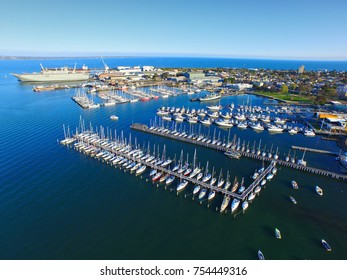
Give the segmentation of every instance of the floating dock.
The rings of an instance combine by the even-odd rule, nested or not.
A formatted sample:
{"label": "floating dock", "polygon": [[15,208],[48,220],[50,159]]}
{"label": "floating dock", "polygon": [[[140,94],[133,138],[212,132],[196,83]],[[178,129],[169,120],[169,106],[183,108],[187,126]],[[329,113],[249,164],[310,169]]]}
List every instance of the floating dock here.
{"label": "floating dock", "polygon": [[[160,166],[142,159],[128,152],[136,149],[132,147],[130,150],[130,145],[120,144],[119,142],[101,138],[97,134],[89,132],[82,132],[84,133],[75,134],[72,138],[68,138],[69,141],[62,140],[61,144],[69,145],[73,142],[78,142],[74,144],[74,148],[80,152],[102,160],[108,163],[116,166],[117,164],[113,163],[116,157],[120,157],[145,166],[163,172],[163,174],[169,174],[175,176],[179,181],[185,180],[194,185],[194,186],[198,186],[207,190],[214,191],[223,195],[232,197],[241,201],[247,200],[247,197],[275,167],[276,162],[272,161],[268,167],[257,177],[249,187],[245,188],[244,192],[240,194],[238,193],[203,182],[194,178],[190,178],[189,175],[186,176],[173,171],[168,168]],[[123,149],[127,147],[129,148],[126,152]],[[107,156],[108,157],[101,157],[100,154]],[[145,155],[145,151],[142,151],[142,155]]]}
{"label": "floating dock", "polygon": [[[147,125],[143,124],[136,123],[131,125],[132,129],[152,134],[180,141],[202,146],[216,150],[224,152],[231,150],[224,146],[215,144],[198,141],[195,139],[190,138],[171,134],[153,129],[150,129]],[[289,162],[280,159],[276,159],[276,163],[283,166],[314,174],[330,177],[334,179],[341,180],[347,180],[347,175],[340,174],[333,172],[317,168],[306,166],[301,165],[296,163]],[[253,153],[239,150],[241,151],[236,151],[242,155],[249,158],[256,159],[262,161],[266,161],[270,162],[274,161],[274,158],[271,158]]]}

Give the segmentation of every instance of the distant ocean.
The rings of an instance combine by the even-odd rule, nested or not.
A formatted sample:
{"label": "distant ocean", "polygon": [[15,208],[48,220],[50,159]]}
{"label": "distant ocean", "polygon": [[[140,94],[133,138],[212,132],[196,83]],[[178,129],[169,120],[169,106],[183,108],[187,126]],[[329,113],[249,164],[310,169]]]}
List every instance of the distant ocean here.
{"label": "distant ocean", "polygon": [[[180,67],[189,68],[219,67],[242,68],[246,68],[250,69],[255,68],[259,69],[288,70],[295,70],[303,64],[307,70],[328,70],[347,71],[347,61],[340,61],[324,60],[320,61],[316,60],[288,60],[266,59],[227,58],[214,58],[182,57],[105,57],[104,60],[107,65],[112,68],[112,67],[124,65],[124,66],[151,65],[158,67]],[[21,67],[26,66],[37,65],[36,70],[39,71],[39,63],[42,63],[46,67],[59,67],[64,65],[73,66],[76,62],[77,66],[85,64],[91,68],[103,68],[103,63],[101,58],[72,58],[50,59],[15,60],[3,60],[1,64],[6,64],[10,63],[12,66],[19,63]],[[33,63],[33,60],[37,60],[37,63]]]}

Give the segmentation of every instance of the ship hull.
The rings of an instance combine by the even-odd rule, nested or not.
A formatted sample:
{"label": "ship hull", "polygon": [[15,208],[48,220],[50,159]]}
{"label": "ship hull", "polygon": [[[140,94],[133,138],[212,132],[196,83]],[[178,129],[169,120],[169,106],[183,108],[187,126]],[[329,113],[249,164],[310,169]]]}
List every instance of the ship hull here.
{"label": "ship hull", "polygon": [[49,82],[68,81],[81,81],[88,80],[89,78],[89,73],[72,73],[52,74],[44,74],[39,73],[35,74],[11,74],[16,77],[21,81],[24,82]]}

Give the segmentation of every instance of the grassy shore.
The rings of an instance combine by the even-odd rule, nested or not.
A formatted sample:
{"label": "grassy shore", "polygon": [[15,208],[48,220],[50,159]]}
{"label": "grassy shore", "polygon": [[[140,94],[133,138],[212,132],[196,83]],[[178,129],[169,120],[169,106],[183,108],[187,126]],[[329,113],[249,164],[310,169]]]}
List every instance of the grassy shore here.
{"label": "grassy shore", "polygon": [[256,94],[263,96],[265,96],[271,98],[288,103],[299,103],[312,104],[313,102],[313,98],[310,96],[303,96],[289,93],[285,94],[277,92],[259,91],[257,91]]}

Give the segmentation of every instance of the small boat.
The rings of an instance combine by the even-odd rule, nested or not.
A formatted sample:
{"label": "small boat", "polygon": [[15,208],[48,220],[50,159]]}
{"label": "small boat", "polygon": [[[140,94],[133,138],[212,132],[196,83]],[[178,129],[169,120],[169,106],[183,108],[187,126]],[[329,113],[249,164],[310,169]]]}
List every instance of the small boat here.
{"label": "small boat", "polygon": [[297,201],[293,198],[295,197],[290,196],[290,200],[295,204],[297,204]]}
{"label": "small boat", "polygon": [[260,251],[262,250],[258,250],[258,259],[261,260],[265,260],[265,258],[262,252]]}
{"label": "small boat", "polygon": [[187,187],[188,183],[189,182],[185,180],[181,182],[177,187],[177,192],[179,192],[183,190],[183,189]]}
{"label": "small boat", "polygon": [[160,172],[158,172],[153,176],[152,181],[153,182],[158,181],[162,175],[162,173]]}
{"label": "small boat", "polygon": [[196,195],[200,190],[200,185],[196,185],[194,189],[193,190],[193,195]]}
{"label": "small boat", "polygon": [[213,190],[211,190],[208,195],[208,201],[210,201],[215,198],[216,192]]}
{"label": "small boat", "polygon": [[321,197],[323,194],[323,190],[318,186],[316,186],[315,189],[318,195],[319,194]]}
{"label": "small boat", "polygon": [[249,205],[248,201],[244,201],[242,204],[242,209],[244,213],[247,209]]}
{"label": "small boat", "polygon": [[266,179],[263,179],[260,184],[262,186],[264,186],[266,183]]}
{"label": "small boat", "polygon": [[139,175],[143,173],[146,169],[146,165],[141,166],[139,169],[136,170],[136,175]]}
{"label": "small boat", "polygon": [[277,229],[279,228],[275,228],[275,235],[277,239],[281,239],[281,234],[279,230]]}
{"label": "small boat", "polygon": [[156,169],[152,169],[150,173],[150,176],[154,176],[157,172],[157,170]]}
{"label": "small boat", "polygon": [[261,187],[259,186],[258,186],[254,189],[254,193],[257,194],[261,191]]}
{"label": "small boat", "polygon": [[240,203],[240,200],[236,198],[234,198],[231,205],[231,211],[232,213],[235,212],[238,207]]}
{"label": "small boat", "polygon": [[322,241],[321,241],[324,247],[327,251],[332,251],[332,249],[328,243],[327,243],[323,238]]}
{"label": "small boat", "polygon": [[168,177],[165,182],[166,185],[168,185],[172,183],[175,179],[175,176],[173,175],[169,177]]}
{"label": "small boat", "polygon": [[255,197],[255,194],[252,192],[251,192],[248,197],[247,199],[248,201],[252,201]]}
{"label": "small boat", "polygon": [[111,115],[110,118],[112,120],[118,120],[119,117],[115,115]]}
{"label": "small boat", "polygon": [[227,195],[225,195],[222,202],[220,210],[220,213],[222,213],[227,207],[231,199],[231,197]]}
{"label": "small boat", "polygon": [[271,180],[274,176],[274,174],[273,173],[269,173],[266,178],[267,180]]}
{"label": "small boat", "polygon": [[199,197],[198,197],[200,200],[204,198],[207,192],[207,189],[203,189],[205,188],[201,189],[200,194],[199,192]]}
{"label": "small boat", "polygon": [[168,173],[166,174],[159,179],[159,183],[162,183],[167,180],[167,179],[170,175]]}
{"label": "small boat", "polygon": [[198,180],[199,180],[203,177],[203,173],[202,172],[198,174],[196,178]]}
{"label": "small boat", "polygon": [[299,188],[297,182],[293,180],[291,183],[293,188],[296,189],[298,189]]}

